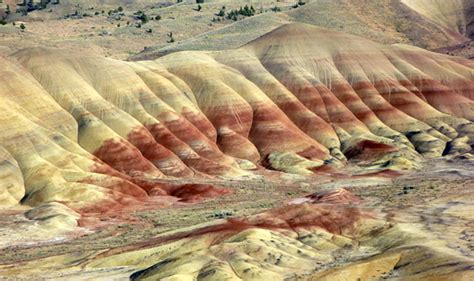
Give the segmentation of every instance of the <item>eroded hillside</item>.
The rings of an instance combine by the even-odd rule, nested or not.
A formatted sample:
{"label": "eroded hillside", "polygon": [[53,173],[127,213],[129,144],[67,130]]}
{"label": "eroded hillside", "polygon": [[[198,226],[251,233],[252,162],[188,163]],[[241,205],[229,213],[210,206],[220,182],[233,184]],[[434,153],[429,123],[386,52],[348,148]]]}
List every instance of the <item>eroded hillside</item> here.
{"label": "eroded hillside", "polygon": [[[0,203],[7,208],[27,208],[26,218],[34,222],[35,241],[49,240],[60,234],[99,226],[103,215],[119,217],[131,211],[183,206],[183,202],[193,202],[242,194],[234,188],[243,180],[249,183],[282,180],[290,185],[316,179],[313,174],[338,187],[334,180],[369,176],[385,179],[424,167],[428,158],[469,158],[474,138],[474,64],[471,60],[434,53],[407,45],[385,45],[355,36],[299,23],[282,26],[235,50],[176,52],[154,60],[129,62],[57,49],[29,48],[0,59],[0,122],[0,172],[2,184]],[[183,229],[174,229],[147,240],[102,251],[96,249],[77,254],[48,254],[39,264],[24,257],[22,267],[14,268],[5,261],[0,271],[11,276],[23,268],[31,274],[44,266],[52,270],[51,264],[69,268],[67,274],[99,274],[97,270],[137,279],[148,278],[200,279],[307,278],[384,277],[398,277],[391,271],[406,265],[398,274],[411,277],[456,276],[468,279],[472,274],[472,258],[445,244],[447,239],[438,236],[447,229],[426,230],[435,214],[415,216],[417,223],[408,222],[403,216],[418,212],[415,205],[403,212],[360,204],[362,200],[345,189],[336,189],[285,202],[261,212]],[[472,193],[456,194],[441,201],[431,200],[429,207],[440,214],[458,214],[457,221],[471,221]],[[277,200],[272,190],[259,190],[259,194]],[[16,235],[28,235],[28,222]],[[7,234],[7,243],[18,243]],[[342,264],[344,271],[331,270]]]}
{"label": "eroded hillside", "polygon": [[[60,201],[70,205],[103,200],[140,200],[149,194],[172,195],[174,188],[148,183],[147,178],[207,176],[236,176],[261,166],[290,173],[306,174],[324,165],[334,167],[344,166],[347,159],[371,154],[373,167],[389,169],[411,169],[419,154],[432,157],[469,151],[472,137],[473,104],[471,97],[474,88],[472,62],[435,54],[408,46],[385,46],[359,38],[301,24],[291,24],[280,28],[237,50],[224,52],[185,52],[172,54],[154,61],[128,62],[38,48],[21,51],[4,60],[2,98],[4,125],[12,127],[3,131],[1,143],[7,165],[3,169],[13,184],[4,201],[13,204],[25,195],[22,203],[34,206],[48,201]],[[288,43],[280,43],[285,35]]]}

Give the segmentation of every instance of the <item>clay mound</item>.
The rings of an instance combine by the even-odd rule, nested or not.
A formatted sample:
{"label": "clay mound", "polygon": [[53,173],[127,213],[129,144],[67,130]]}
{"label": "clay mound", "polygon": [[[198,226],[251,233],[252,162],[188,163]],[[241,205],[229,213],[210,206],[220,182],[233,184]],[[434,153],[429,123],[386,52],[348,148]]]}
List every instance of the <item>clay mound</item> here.
{"label": "clay mound", "polygon": [[[342,188],[316,193],[311,196],[313,202],[287,205],[248,217],[220,220],[162,233],[155,237],[120,247],[72,252],[0,267],[7,278],[21,276],[25,278],[42,273],[54,277],[87,279],[110,278],[138,280],[268,280],[283,280],[288,279],[305,280],[392,279],[415,280],[448,280],[453,278],[457,280],[471,280],[473,275],[472,260],[469,253],[454,249],[451,243],[468,237],[459,238],[459,229],[449,224],[429,224],[435,228],[428,228],[422,222],[433,219],[439,221],[439,213],[432,218],[415,205],[396,214],[365,207],[357,197]],[[438,204],[434,202],[436,208],[466,219],[472,217],[469,204],[461,203],[469,194],[463,193],[450,199],[444,197]],[[27,215],[36,220],[54,219],[65,214],[78,215],[57,204],[51,204],[46,208],[36,208]],[[453,198],[457,200],[453,205]]]}
{"label": "clay mound", "polygon": [[360,202],[360,198],[354,195],[346,189],[340,188],[338,189],[330,190],[319,192],[306,197],[311,200],[312,203],[316,203],[321,204],[321,203],[340,204],[356,204]]}
{"label": "clay mound", "polygon": [[182,190],[157,183],[156,179],[232,177],[247,175],[258,166],[288,173],[311,174],[325,165],[340,170],[349,160],[375,170],[401,170],[416,167],[421,156],[434,157],[468,152],[472,143],[474,113],[473,109],[474,75],[472,62],[442,55],[403,45],[387,46],[354,36],[304,24],[289,24],[276,29],[239,49],[225,52],[186,52],[174,53],[153,61],[129,62],[41,48],[23,50],[6,59],[0,57],[0,110],[3,129],[0,133],[0,174],[9,187],[0,193],[1,204],[24,204],[36,206],[46,202],[58,201],[78,210],[103,210],[113,206],[133,205],[148,200],[150,196],[162,197],[163,203],[228,194],[227,190],[209,186],[184,186]]}
{"label": "clay mound", "polygon": [[[116,254],[112,252],[88,263],[85,268],[89,270],[125,265],[144,268],[130,275],[131,280],[179,279],[184,280],[259,279],[283,280],[287,278],[308,280],[361,279],[370,279],[387,277],[388,272],[398,271],[397,278],[424,278],[456,276],[462,279],[472,276],[468,259],[448,251],[443,252],[435,238],[417,228],[386,223],[375,214],[359,208],[356,201],[354,205],[339,204],[349,197],[356,198],[347,191],[329,192],[333,200],[323,203],[290,205],[241,220],[231,219],[226,222],[209,225],[186,232],[178,233],[155,241],[159,246],[141,248],[143,244],[125,253]],[[314,195],[318,198],[328,197],[326,192]],[[431,240],[426,243],[418,242]]]}

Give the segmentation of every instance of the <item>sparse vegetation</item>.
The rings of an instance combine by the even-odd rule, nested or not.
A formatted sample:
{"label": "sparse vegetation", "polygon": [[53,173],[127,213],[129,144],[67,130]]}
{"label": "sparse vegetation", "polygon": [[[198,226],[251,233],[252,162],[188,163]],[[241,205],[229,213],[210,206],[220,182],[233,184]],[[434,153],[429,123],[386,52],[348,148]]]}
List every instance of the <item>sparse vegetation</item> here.
{"label": "sparse vegetation", "polygon": [[280,12],[281,10],[281,8],[277,6],[275,6],[270,9],[274,12]]}
{"label": "sparse vegetation", "polygon": [[[255,10],[253,6],[250,6],[246,5],[242,8],[241,6],[239,10],[231,10],[231,11],[227,13],[227,18],[232,20],[237,21],[239,15],[246,17],[250,17],[254,15],[255,15]],[[222,9],[221,10],[222,12]]]}
{"label": "sparse vegetation", "polygon": [[302,6],[306,4],[306,2],[302,0],[300,0],[291,7],[295,8],[299,8],[297,7]]}
{"label": "sparse vegetation", "polygon": [[146,24],[149,20],[148,16],[142,11],[140,10],[134,13],[135,18],[141,21],[143,23],[141,24]]}
{"label": "sparse vegetation", "polygon": [[173,37],[173,33],[171,32],[170,32],[168,33],[167,34],[168,38],[167,42],[170,43],[176,42],[175,41]]}
{"label": "sparse vegetation", "polygon": [[223,6],[216,15],[216,16],[223,17],[225,16],[225,6]]}
{"label": "sparse vegetation", "polygon": [[26,27],[24,23],[22,23],[20,24],[20,28],[23,32],[26,28]]}
{"label": "sparse vegetation", "polygon": [[233,216],[233,212],[231,211],[226,211],[222,210],[220,211],[216,211],[207,217],[211,218],[215,218],[220,219],[227,218]]}

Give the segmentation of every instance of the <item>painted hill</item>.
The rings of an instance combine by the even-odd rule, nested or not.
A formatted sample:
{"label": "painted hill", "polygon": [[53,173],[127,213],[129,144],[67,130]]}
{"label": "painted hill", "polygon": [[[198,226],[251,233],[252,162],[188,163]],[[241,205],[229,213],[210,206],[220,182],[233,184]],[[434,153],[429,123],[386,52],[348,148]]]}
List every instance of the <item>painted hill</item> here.
{"label": "painted hill", "polygon": [[[310,174],[322,166],[343,167],[347,160],[365,160],[374,169],[410,169],[416,166],[419,155],[433,157],[470,151],[472,142],[474,75],[472,61],[450,57],[403,45],[387,46],[357,37],[304,24],[290,24],[281,27],[234,51],[218,52],[188,52],[174,53],[154,61],[126,62],[51,49],[36,48],[23,50],[8,58],[2,58],[1,89],[3,130],[0,135],[3,179],[10,183],[2,196],[2,204],[15,204],[19,202],[32,206],[54,201],[79,209],[92,206],[125,205],[157,195],[163,203],[180,197],[179,187],[156,183],[155,179],[201,177],[231,177],[249,175],[249,170],[261,167],[290,173]],[[196,189],[197,196],[213,196],[227,193],[223,188],[187,186],[186,197]]]}
{"label": "painted hill", "polygon": [[[456,169],[455,163],[416,175],[391,181],[391,175],[420,168],[422,162],[437,158],[470,158],[474,139],[474,63],[466,59],[434,53],[408,45],[385,45],[352,35],[301,23],[282,25],[235,50],[176,52],[153,60],[128,62],[77,52],[45,48],[29,48],[0,59],[0,205],[13,214],[2,219],[2,226],[14,225],[1,240],[0,275],[6,277],[82,279],[183,280],[295,279],[316,280],[394,278],[420,280],[472,280],[471,234],[469,227],[472,217],[472,168]],[[261,207],[241,216],[227,217],[229,211],[204,218],[197,209],[185,211],[196,221],[207,223],[182,227],[183,202],[197,202],[206,198],[221,197],[248,188],[259,188],[259,196],[270,196],[284,191],[285,197],[274,205]],[[133,229],[135,237],[118,225],[110,232],[99,232],[68,245],[50,243],[71,234],[78,235],[107,223],[115,224],[134,211],[157,209],[153,226],[155,236]],[[275,178],[297,185],[302,178],[316,181],[326,177],[326,191],[288,200],[288,186],[278,187],[262,184]],[[259,202],[254,193],[240,194],[236,201],[204,202],[199,208],[214,210],[208,206],[243,208],[241,199]],[[355,178],[369,183],[358,187],[380,195],[360,198],[341,186],[353,184]],[[447,184],[428,178],[441,170],[454,185],[448,190],[433,192]],[[372,186],[368,175],[388,180],[390,191],[384,194],[382,185]],[[29,256],[29,245],[47,240],[46,247]],[[161,216],[173,221],[174,227],[160,226]],[[443,196],[425,202],[426,194]],[[403,203],[402,208],[390,204],[394,198]],[[419,192],[409,196],[415,182]],[[232,184],[229,189],[214,183]],[[82,243],[94,239],[96,244]],[[134,219],[140,229],[138,215]],[[395,187],[403,190],[398,196]]]}

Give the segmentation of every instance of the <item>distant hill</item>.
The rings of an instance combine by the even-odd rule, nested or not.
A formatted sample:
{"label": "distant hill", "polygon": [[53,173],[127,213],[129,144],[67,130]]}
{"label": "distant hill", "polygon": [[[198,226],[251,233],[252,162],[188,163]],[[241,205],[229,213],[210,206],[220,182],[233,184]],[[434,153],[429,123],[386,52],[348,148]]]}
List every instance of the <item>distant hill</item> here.
{"label": "distant hill", "polygon": [[[469,42],[473,31],[473,6],[472,1],[454,0],[447,1],[439,0],[412,1],[406,0],[382,0],[378,1],[364,0],[314,0],[294,9],[278,13],[266,13],[241,20],[213,31],[166,46],[150,47],[130,59],[136,59],[151,58],[179,50],[216,50],[237,48],[277,27],[290,22],[300,22],[345,32],[386,44],[401,43],[408,44],[431,50],[436,50]],[[470,52],[464,56],[471,56]]]}

